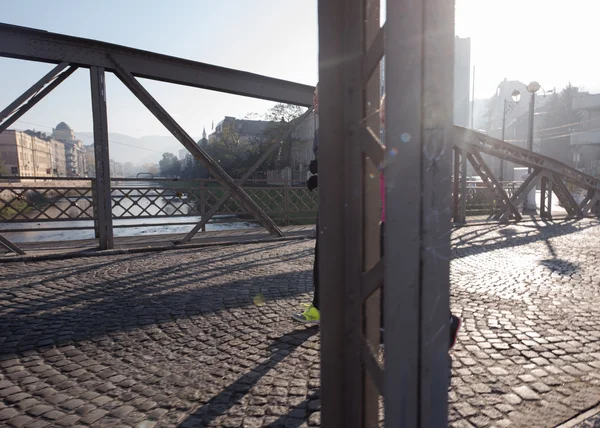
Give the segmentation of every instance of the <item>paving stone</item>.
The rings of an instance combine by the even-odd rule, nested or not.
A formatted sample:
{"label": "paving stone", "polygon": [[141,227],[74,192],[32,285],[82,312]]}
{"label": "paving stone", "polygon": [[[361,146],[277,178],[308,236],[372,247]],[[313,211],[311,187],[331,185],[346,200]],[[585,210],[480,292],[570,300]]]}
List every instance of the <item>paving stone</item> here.
{"label": "paving stone", "polygon": [[21,414],[12,418],[5,422],[9,426],[10,426],[18,428],[26,426],[27,424],[33,420],[30,416],[24,415]]}
{"label": "paving stone", "polygon": [[103,409],[96,409],[81,418],[81,422],[90,425],[102,418],[107,414],[108,414],[108,411]]}
{"label": "paving stone", "polygon": [[[0,340],[0,346],[14,354],[0,356],[0,412],[12,409],[11,418],[23,415],[33,418],[27,425],[67,426],[73,424],[100,426],[176,426],[192,416],[202,421],[208,415],[208,426],[320,426],[319,330],[299,328],[288,317],[312,297],[312,273],[314,241],[289,241],[125,255],[10,263],[0,275],[0,317],[12,321]],[[600,396],[600,323],[598,319],[600,271],[597,261],[597,244],[600,240],[600,222],[588,219],[539,227],[529,221],[507,226],[465,226],[452,232],[451,307],[465,321],[452,355],[454,360],[449,413],[451,426],[538,426],[540,407],[552,427],[583,409],[594,405],[588,399]],[[63,416],[50,422],[44,413],[61,412]]]}
{"label": "paving stone", "polygon": [[505,401],[509,404],[516,405],[520,404],[522,401],[521,397],[515,394],[505,394],[503,397],[504,401]]}
{"label": "paving stone", "polygon": [[513,388],[513,391],[523,399],[526,400],[538,400],[540,399],[539,395],[535,393],[532,389],[527,386],[523,385],[515,388]]}
{"label": "paving stone", "polygon": [[10,419],[20,414],[19,413],[19,412],[14,409],[10,407],[6,407],[8,408],[0,409],[0,421],[5,421]]}
{"label": "paving stone", "polygon": [[43,414],[44,418],[51,420],[57,420],[62,418],[66,415],[64,412],[56,410],[51,410]]}
{"label": "paving stone", "polygon": [[51,406],[43,404],[38,404],[40,405],[34,405],[34,406],[27,409],[26,410],[27,413],[35,417],[40,416],[52,410],[54,408]]}

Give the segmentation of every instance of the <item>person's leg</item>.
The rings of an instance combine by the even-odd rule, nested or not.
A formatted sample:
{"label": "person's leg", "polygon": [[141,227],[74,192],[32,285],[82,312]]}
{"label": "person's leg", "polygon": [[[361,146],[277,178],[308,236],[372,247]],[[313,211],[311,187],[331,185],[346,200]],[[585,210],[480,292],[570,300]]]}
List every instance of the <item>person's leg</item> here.
{"label": "person's leg", "polygon": [[[380,292],[380,345],[382,346],[384,343],[384,288],[382,285]],[[380,226],[380,258],[383,259],[384,255],[384,231],[385,223],[381,221]]]}
{"label": "person's leg", "polygon": [[315,246],[314,254],[313,275],[313,281],[314,293],[312,305],[319,311],[319,255],[318,257],[319,251],[319,236],[318,223],[317,225],[317,232]]}
{"label": "person's leg", "polygon": [[302,313],[297,313],[291,315],[292,319],[298,322],[312,324],[320,323],[319,298],[319,255],[319,222],[317,217],[315,249],[313,268],[313,281],[314,293],[312,305]]}

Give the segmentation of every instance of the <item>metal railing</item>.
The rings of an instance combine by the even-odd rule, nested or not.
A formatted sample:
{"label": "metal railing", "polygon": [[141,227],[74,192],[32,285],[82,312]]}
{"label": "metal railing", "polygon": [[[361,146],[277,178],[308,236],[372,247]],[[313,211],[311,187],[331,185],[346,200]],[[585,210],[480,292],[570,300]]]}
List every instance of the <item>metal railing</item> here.
{"label": "metal railing", "polygon": [[[466,216],[487,215],[491,214],[494,212],[501,206],[502,202],[492,190],[481,181],[467,181],[466,192]],[[503,188],[509,197],[512,197],[522,183],[522,182],[509,181],[509,182],[501,182]]]}
{"label": "metal railing", "polygon": [[[4,177],[0,177],[0,230],[12,232],[32,232],[31,226],[26,223],[49,223],[39,231],[80,230],[97,228],[95,178]],[[208,213],[227,191],[216,180],[208,179],[185,180],[160,178],[113,178],[111,182],[111,211],[113,220],[138,220],[131,222],[121,222],[114,224],[115,228],[193,225],[197,224],[200,217]],[[309,191],[304,184],[283,180],[278,184],[268,184],[266,180],[248,180],[243,186],[244,190],[259,207],[279,225],[310,224],[315,222],[318,203],[318,193]],[[236,198],[230,198],[213,216],[209,224],[220,223],[255,222],[253,217]],[[164,222],[147,224],[139,221],[146,219],[164,219]],[[178,222],[168,222],[170,218],[177,218]],[[68,226],[61,226],[61,222],[69,222]],[[2,226],[7,224],[11,224],[10,229]],[[201,231],[207,231],[205,225]],[[14,227],[21,224],[25,227]]]}

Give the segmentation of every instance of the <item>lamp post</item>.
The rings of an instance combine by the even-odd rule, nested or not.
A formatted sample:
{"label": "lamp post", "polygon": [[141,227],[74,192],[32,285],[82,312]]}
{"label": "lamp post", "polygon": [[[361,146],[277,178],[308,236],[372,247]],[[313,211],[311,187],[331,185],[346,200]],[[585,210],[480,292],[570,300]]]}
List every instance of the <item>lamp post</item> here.
{"label": "lamp post", "polygon": [[[502,136],[501,138],[503,142],[505,140],[505,136],[506,116],[508,112],[508,108],[510,105],[511,109],[513,105],[508,102],[506,98],[504,100],[503,118],[502,125]],[[521,95],[520,91],[515,89],[511,95],[514,105],[520,101]],[[499,181],[502,182],[504,181],[504,160],[500,158],[500,172]]]}
{"label": "lamp post", "polygon": [[[529,116],[528,131],[527,148],[529,151],[533,151],[534,117],[535,101],[535,94],[541,87],[539,83],[533,80],[527,87],[527,91],[530,92]],[[524,212],[535,213],[536,211],[536,192],[535,188],[528,194],[524,209]],[[531,166],[528,169],[528,174],[532,173]]]}

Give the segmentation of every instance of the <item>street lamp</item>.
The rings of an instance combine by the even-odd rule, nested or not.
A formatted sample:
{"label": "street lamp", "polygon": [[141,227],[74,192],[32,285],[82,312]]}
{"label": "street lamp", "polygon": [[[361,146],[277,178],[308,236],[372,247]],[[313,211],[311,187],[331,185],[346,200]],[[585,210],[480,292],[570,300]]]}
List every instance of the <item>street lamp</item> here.
{"label": "street lamp", "polygon": [[[520,91],[515,89],[511,95],[513,101],[510,105],[506,98],[504,100],[503,118],[502,127],[502,136],[501,138],[503,142],[505,139],[505,134],[506,116],[508,112],[509,107],[512,109],[514,105],[520,101],[521,95]],[[500,174],[499,181],[502,182],[504,181],[504,160],[500,158]]]}
{"label": "street lamp", "polygon": [[[527,148],[529,151],[533,151],[534,118],[535,100],[535,94],[541,87],[539,83],[533,80],[527,87],[527,91],[530,92],[529,116],[528,131]],[[535,188],[528,194],[524,210],[532,213],[536,213],[536,192]],[[528,167],[528,172],[529,176],[532,172],[532,168]]]}

